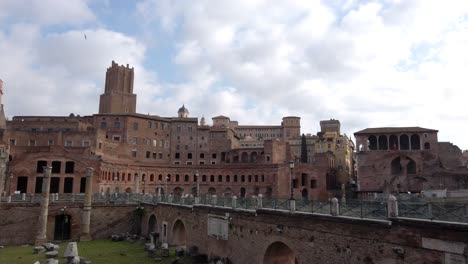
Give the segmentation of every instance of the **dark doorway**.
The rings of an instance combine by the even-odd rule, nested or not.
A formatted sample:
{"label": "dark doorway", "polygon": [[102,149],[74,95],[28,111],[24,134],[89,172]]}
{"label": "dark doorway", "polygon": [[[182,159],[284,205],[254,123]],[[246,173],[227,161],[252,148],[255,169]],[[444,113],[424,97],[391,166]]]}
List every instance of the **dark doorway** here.
{"label": "dark doorway", "polygon": [[307,189],[303,189],[301,193],[302,197],[302,201],[304,202],[307,202],[308,200],[308,191]]}
{"label": "dark doorway", "polygon": [[35,189],[35,193],[42,193],[43,177],[36,177]]}
{"label": "dark doorway", "polygon": [[71,216],[69,215],[64,214],[60,214],[55,217],[55,220],[54,240],[68,240],[70,239],[71,227]]}
{"label": "dark doorway", "polygon": [[73,177],[66,177],[64,180],[64,191],[62,192],[67,193],[72,193],[73,191]]}
{"label": "dark doorway", "polygon": [[391,174],[394,175],[399,174],[402,170],[400,157],[396,157],[398,158],[393,159],[391,163]]}
{"label": "dark doorway", "polygon": [[17,182],[17,189],[15,190],[22,192],[20,193],[25,193],[27,192],[28,178],[27,176],[19,176]]}
{"label": "dark doorway", "polygon": [[60,179],[59,177],[51,177],[50,188],[50,193],[59,193]]}
{"label": "dark doorway", "polygon": [[86,187],[86,177],[81,177],[80,184],[80,193],[85,193]]}
{"label": "dark doorway", "polygon": [[241,198],[245,198],[246,194],[246,189],[245,188],[241,188],[241,190],[240,194]]}

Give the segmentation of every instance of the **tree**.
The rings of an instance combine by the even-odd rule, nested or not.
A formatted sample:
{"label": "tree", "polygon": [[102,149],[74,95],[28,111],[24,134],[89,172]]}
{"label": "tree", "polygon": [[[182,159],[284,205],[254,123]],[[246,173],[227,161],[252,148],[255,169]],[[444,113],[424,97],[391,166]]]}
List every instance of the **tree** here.
{"label": "tree", "polygon": [[301,163],[306,163],[308,162],[308,158],[307,145],[306,138],[305,134],[302,134],[301,143]]}

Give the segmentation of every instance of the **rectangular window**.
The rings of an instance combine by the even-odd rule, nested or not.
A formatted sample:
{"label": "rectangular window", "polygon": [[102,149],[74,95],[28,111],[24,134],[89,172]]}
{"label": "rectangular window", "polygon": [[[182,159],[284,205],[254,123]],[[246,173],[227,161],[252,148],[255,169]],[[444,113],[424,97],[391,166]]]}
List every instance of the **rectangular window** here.
{"label": "rectangular window", "polygon": [[216,153],[212,153],[212,159],[216,159],[217,156]]}
{"label": "rectangular window", "polygon": [[204,165],[206,163],[204,161],[200,161],[199,163],[200,165]]}
{"label": "rectangular window", "polygon": [[163,154],[162,153],[158,153],[159,159],[162,159],[163,158]]}
{"label": "rectangular window", "polygon": [[158,127],[158,122],[155,122],[154,124],[154,128],[157,129]]}
{"label": "rectangular window", "polygon": [[155,138],[153,141],[153,147],[157,147],[157,141]]}
{"label": "rectangular window", "polygon": [[64,188],[63,192],[66,193],[72,193],[73,191],[73,177],[68,177],[64,178]]}
{"label": "rectangular window", "polygon": [[188,128],[189,133],[190,132],[192,132],[192,127],[190,125]]}
{"label": "rectangular window", "polygon": [[106,129],[107,127],[107,123],[105,122],[101,122],[101,123],[100,125],[101,129]]}
{"label": "rectangular window", "polygon": [[146,151],[146,158],[150,158],[151,154],[151,152],[150,151]]}
{"label": "rectangular window", "polygon": [[310,183],[310,187],[311,189],[315,189],[317,187],[317,183],[316,180],[311,180]]}
{"label": "rectangular window", "polygon": [[35,192],[36,193],[42,193],[43,177],[36,177]]}
{"label": "rectangular window", "polygon": [[120,129],[121,126],[120,121],[119,123],[118,121],[114,123],[114,128],[116,129]]}
{"label": "rectangular window", "polygon": [[65,164],[65,172],[66,174],[70,174],[74,173],[75,162],[71,161],[67,161]]}
{"label": "rectangular window", "polygon": [[131,156],[135,158],[136,156],[137,158],[137,152],[135,148],[133,151],[132,149]]}
{"label": "rectangular window", "polygon": [[54,145],[54,140],[48,140],[48,146]]}
{"label": "rectangular window", "polygon": [[133,137],[132,140],[132,144],[135,144],[133,145],[137,144],[138,140],[138,138],[137,137]]}
{"label": "rectangular window", "polygon": [[165,148],[169,148],[169,141],[165,141]]}
{"label": "rectangular window", "polygon": [[150,139],[146,139],[146,144],[147,146],[151,146],[151,140]]}
{"label": "rectangular window", "polygon": [[82,146],[85,147],[89,147],[90,145],[90,141],[82,141]]}
{"label": "rectangular window", "polygon": [[138,123],[135,122],[133,125],[133,130],[136,130],[134,131],[138,130]]}
{"label": "rectangular window", "polygon": [[29,141],[28,145],[31,146],[36,146],[36,140],[29,140]]}
{"label": "rectangular window", "polygon": [[65,147],[72,147],[73,145],[73,141],[69,140],[66,140],[65,143]]}
{"label": "rectangular window", "polygon": [[151,128],[152,126],[152,122],[150,121],[148,121],[148,128]]}
{"label": "rectangular window", "polygon": [[192,165],[194,163],[191,161],[187,161],[186,164],[188,165]]}
{"label": "rectangular window", "polygon": [[153,159],[156,159],[157,158],[157,154],[158,153],[154,152],[152,154]]}
{"label": "rectangular window", "polygon": [[180,153],[175,153],[175,159],[180,159]]}
{"label": "rectangular window", "polygon": [[121,139],[121,137],[117,135],[113,135],[112,139],[115,141],[120,141]]}

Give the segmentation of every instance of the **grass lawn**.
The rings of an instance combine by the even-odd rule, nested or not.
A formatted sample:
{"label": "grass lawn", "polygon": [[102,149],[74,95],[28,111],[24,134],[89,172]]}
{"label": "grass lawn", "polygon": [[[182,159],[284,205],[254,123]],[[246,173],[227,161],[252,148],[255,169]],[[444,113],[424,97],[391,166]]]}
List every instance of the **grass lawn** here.
{"label": "grass lawn", "polygon": [[[154,258],[148,257],[147,253],[144,249],[144,244],[140,242],[131,243],[125,241],[119,242],[115,242],[108,240],[94,240],[96,241],[84,242],[77,242],[79,255],[84,257],[88,260],[92,261],[93,264],[106,264],[110,263],[114,264],[133,263],[140,264],[153,263],[170,264],[175,258],[175,253],[174,249],[171,249],[169,258],[165,258],[160,262],[155,262]],[[33,246],[15,246],[7,247],[0,249],[0,263],[5,264],[31,264],[38,260],[42,263],[45,263],[46,258],[45,253],[33,254]],[[60,263],[66,263],[66,259],[62,258],[67,245],[67,243],[60,243],[59,259]],[[190,262],[188,258],[184,257],[179,260],[178,263],[183,264],[189,264]]]}

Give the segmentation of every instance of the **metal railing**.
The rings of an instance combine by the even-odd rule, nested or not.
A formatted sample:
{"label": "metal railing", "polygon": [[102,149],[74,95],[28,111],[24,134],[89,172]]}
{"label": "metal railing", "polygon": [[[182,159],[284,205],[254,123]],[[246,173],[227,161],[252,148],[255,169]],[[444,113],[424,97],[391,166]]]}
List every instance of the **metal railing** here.
{"label": "metal railing", "polygon": [[[111,194],[95,193],[92,198],[94,203],[120,204],[138,204],[143,203],[152,204],[165,203],[188,206],[201,205],[248,210],[266,209],[301,212],[306,213],[358,218],[363,219],[372,219],[385,220],[389,218],[407,218],[434,221],[439,221],[463,223],[468,223],[468,203],[417,201],[400,200],[396,198],[384,200],[348,200],[339,202],[336,198],[327,201],[305,200],[293,200],[282,198],[274,198],[258,196],[250,197],[218,197],[214,195],[206,195],[199,197],[194,197],[190,195],[180,196],[175,195],[161,196],[149,194],[115,193]],[[2,203],[39,203],[42,199],[42,194],[15,194],[8,197],[2,197]],[[85,194],[50,194],[49,200],[50,204],[65,202],[76,202],[80,203],[84,201]],[[393,208],[391,212],[388,211]]]}

